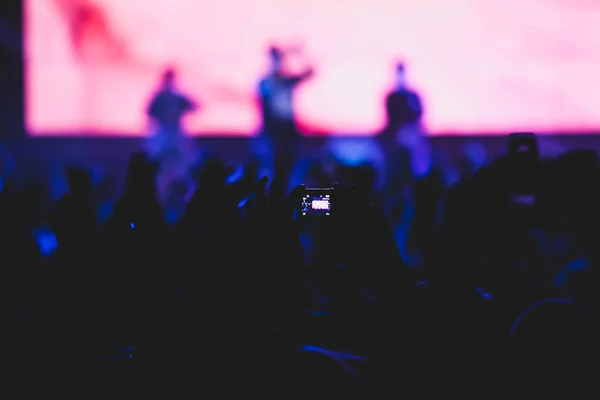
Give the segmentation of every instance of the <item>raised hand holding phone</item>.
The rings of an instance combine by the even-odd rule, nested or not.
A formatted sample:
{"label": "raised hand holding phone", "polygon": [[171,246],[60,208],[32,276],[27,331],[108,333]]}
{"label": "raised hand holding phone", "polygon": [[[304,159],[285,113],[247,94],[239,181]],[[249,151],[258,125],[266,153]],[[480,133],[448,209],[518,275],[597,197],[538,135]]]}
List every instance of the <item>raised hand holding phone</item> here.
{"label": "raised hand holding phone", "polygon": [[306,188],[302,200],[300,207],[300,213],[302,217],[323,217],[331,215],[332,207],[332,198],[333,188]]}

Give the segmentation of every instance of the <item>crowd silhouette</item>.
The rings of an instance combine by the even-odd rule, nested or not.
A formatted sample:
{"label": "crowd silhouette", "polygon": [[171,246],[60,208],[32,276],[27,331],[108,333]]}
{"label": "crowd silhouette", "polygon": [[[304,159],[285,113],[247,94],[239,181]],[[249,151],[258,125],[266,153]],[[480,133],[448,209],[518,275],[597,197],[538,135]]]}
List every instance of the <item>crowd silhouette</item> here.
{"label": "crowd silhouette", "polygon": [[[157,163],[144,153],[132,154],[126,173],[126,184],[109,218],[100,224],[97,218],[98,189],[89,173],[78,168],[67,171],[69,193],[51,205],[42,184],[19,185],[5,174],[0,199],[3,310],[5,333],[3,361],[26,390],[82,387],[82,393],[160,393],[222,397],[239,393],[286,397],[300,393],[314,397],[351,396],[368,398],[427,397],[443,394],[538,395],[568,382],[570,391],[583,388],[594,395],[598,354],[600,297],[597,288],[600,165],[594,152],[582,150],[528,164],[518,157],[519,147],[477,170],[465,168],[458,183],[449,186],[434,165],[426,175],[399,171],[385,190],[374,190],[377,172],[368,166],[338,168],[333,172],[321,171],[310,179],[333,188],[332,215],[308,221],[295,215],[305,189],[302,185],[287,195],[287,183],[276,170],[271,183],[248,165],[245,176],[233,184],[226,181],[230,170],[218,160],[207,160],[196,175],[197,188],[177,224],[167,223],[156,189]],[[409,244],[419,256],[417,266],[404,263],[394,238],[393,221],[410,201],[416,213],[409,230]],[[43,228],[55,234],[57,245],[53,252],[42,252],[36,232]],[[535,136],[520,135],[507,141],[535,140]]]}

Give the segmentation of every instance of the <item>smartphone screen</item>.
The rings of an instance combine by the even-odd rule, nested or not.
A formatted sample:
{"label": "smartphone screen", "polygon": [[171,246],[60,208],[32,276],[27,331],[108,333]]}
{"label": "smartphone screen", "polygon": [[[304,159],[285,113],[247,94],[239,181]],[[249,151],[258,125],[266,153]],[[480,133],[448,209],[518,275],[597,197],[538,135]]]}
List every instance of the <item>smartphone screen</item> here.
{"label": "smartphone screen", "polygon": [[300,211],[302,216],[308,217],[313,216],[329,216],[331,212],[331,189],[306,189],[306,192],[303,197]]}

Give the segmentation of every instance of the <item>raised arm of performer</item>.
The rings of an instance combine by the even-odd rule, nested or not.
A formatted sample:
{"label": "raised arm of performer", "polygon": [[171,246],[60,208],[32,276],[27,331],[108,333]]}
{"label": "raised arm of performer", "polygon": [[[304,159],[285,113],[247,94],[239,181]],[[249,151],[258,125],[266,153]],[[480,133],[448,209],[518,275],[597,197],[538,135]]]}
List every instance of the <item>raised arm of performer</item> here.
{"label": "raised arm of performer", "polygon": [[310,78],[314,75],[314,71],[311,66],[306,69],[306,70],[299,74],[288,77],[289,82],[294,85],[298,84]]}
{"label": "raised arm of performer", "polygon": [[[303,72],[296,74],[289,75],[288,78],[290,79],[291,83],[295,84],[300,83],[314,76],[314,68],[310,65],[306,65]],[[285,56],[294,56],[299,57],[303,59],[305,58],[304,51],[302,46],[294,46],[282,51]]]}
{"label": "raised arm of performer", "polygon": [[302,82],[313,76],[314,72],[312,68],[307,68],[302,73],[296,74],[291,74],[286,71],[284,67],[284,59],[287,53],[277,47],[271,47],[269,50],[270,70],[261,80],[259,84],[258,91],[259,98],[263,112],[263,119],[267,127],[270,121],[293,121],[294,117],[293,93],[296,86]]}

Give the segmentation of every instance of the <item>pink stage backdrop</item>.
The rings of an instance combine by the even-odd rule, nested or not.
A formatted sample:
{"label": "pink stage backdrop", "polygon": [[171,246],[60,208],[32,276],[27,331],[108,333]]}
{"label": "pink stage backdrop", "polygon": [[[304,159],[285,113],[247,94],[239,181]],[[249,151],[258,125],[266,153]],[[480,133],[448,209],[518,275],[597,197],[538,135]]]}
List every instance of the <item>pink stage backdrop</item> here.
{"label": "pink stage backdrop", "polygon": [[303,54],[293,62],[298,69],[305,63],[315,66],[316,75],[297,92],[298,119],[311,130],[335,134],[373,134],[384,124],[383,98],[391,83],[395,59],[406,60],[410,81],[424,98],[426,128],[433,134],[503,133],[513,130],[578,132],[600,130],[600,0],[163,0],[26,0],[26,124],[31,135],[69,135],[82,133],[100,135],[142,135],[147,133],[146,104],[156,87],[161,69],[174,64],[180,73],[180,88],[201,104],[201,110],[185,120],[188,131],[213,135],[255,135],[260,124],[255,95],[257,82],[267,68],[266,49],[270,43],[301,48]]}

